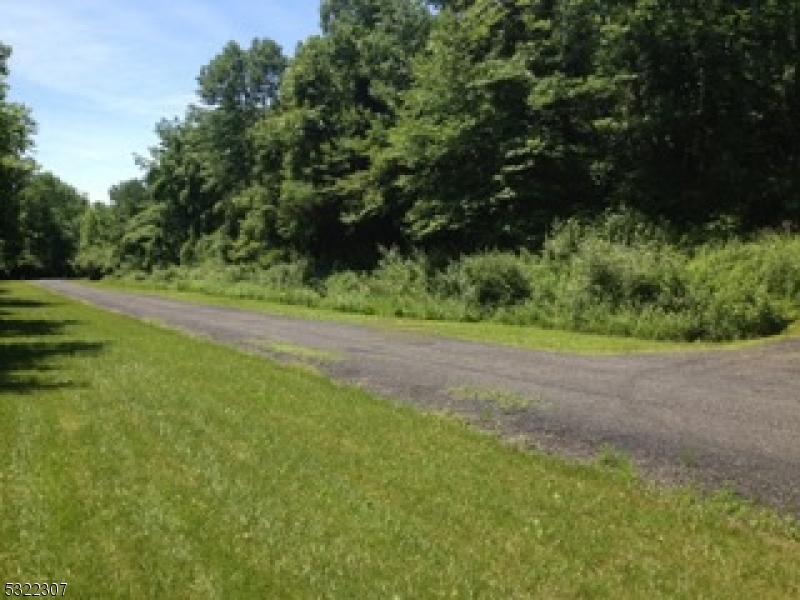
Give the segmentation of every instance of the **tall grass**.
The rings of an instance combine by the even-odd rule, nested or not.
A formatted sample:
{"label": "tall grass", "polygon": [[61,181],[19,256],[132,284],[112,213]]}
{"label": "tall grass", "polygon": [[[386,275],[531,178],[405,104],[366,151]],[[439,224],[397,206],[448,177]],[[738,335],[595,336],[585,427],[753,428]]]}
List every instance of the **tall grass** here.
{"label": "tall grass", "polygon": [[633,212],[615,212],[591,222],[574,219],[556,225],[539,252],[489,252],[460,258],[436,269],[423,253],[407,257],[393,250],[386,251],[376,268],[369,272],[340,271],[320,277],[306,261],[274,265],[266,269],[247,266],[216,266],[174,267],[149,273],[127,274],[162,288],[289,303],[365,314],[459,321],[493,320],[507,323],[658,340],[691,341],[723,341],[755,338],[780,333],[800,317],[800,236],[768,231],[748,240],[725,235],[699,245],[679,240],[666,226],[649,222]]}

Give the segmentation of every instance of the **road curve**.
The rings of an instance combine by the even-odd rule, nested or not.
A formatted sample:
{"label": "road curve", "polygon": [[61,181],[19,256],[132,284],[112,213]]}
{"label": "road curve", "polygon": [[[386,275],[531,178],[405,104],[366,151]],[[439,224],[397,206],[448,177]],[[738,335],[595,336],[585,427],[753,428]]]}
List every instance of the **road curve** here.
{"label": "road curve", "polygon": [[[480,424],[547,450],[585,457],[606,446],[630,455],[646,474],[665,481],[692,481],[714,487],[725,485],[753,499],[800,516],[800,337],[743,349],[710,352],[606,356],[583,356],[522,349],[372,328],[336,322],[305,320],[99,289],[61,280],[39,282],[47,289],[131,316],[151,319],[222,342],[280,358],[294,358],[303,353],[331,376],[358,384],[389,397],[433,410],[449,410],[471,416]],[[321,353],[295,351],[314,348]]]}

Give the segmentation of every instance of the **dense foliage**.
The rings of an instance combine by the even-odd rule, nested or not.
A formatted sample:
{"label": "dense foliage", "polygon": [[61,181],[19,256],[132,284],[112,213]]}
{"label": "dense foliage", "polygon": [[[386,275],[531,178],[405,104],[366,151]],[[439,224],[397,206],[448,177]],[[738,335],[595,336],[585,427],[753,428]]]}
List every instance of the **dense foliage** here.
{"label": "dense foliage", "polygon": [[800,238],[780,232],[765,232],[746,242],[721,231],[703,231],[708,241],[700,246],[664,226],[654,226],[638,212],[611,212],[591,221],[571,219],[556,225],[539,252],[490,252],[468,255],[440,264],[421,252],[405,257],[395,250],[385,251],[375,267],[369,271],[342,269],[321,277],[304,259],[263,268],[253,265],[215,265],[171,266],[147,272],[131,271],[124,277],[147,280],[147,285],[182,291],[198,291],[217,295],[273,301],[368,314],[460,321],[492,320],[497,322],[664,340],[692,341],[703,340],[724,341],[777,334],[800,317]]}
{"label": "dense foliage", "polygon": [[42,172],[28,154],[33,145],[35,126],[27,107],[7,101],[8,60],[11,54],[10,48],[0,43],[0,275],[27,276],[63,275],[73,272],[72,263],[79,246],[78,234],[80,221],[87,208],[87,200],[79,192],[50,173]]}
{"label": "dense foliage", "polygon": [[[448,297],[465,319],[500,315],[507,320],[662,337],[726,339],[780,331],[800,305],[793,282],[795,238],[763,231],[792,232],[800,222],[800,87],[797,70],[800,0],[677,2],[650,0],[322,0],[319,33],[302,42],[289,59],[272,40],[256,39],[247,47],[232,41],[199,72],[197,101],[182,117],[157,124],[158,143],[141,162],[143,178],[120,183],[111,190],[111,204],[88,207],[80,223],[79,250],[72,264],[92,277],[112,273],[245,272],[273,287],[274,279],[298,281],[301,298],[346,297],[355,310],[368,303],[363,283],[381,273],[404,286],[435,312],[448,312]],[[632,219],[665,238],[625,241],[585,232]],[[735,237],[731,247],[709,242],[715,229]],[[22,257],[22,240],[5,234],[5,245]],[[584,232],[556,252],[553,245],[577,228]],[[773,269],[773,257],[782,275],[749,274],[746,269]],[[27,130],[23,134],[11,154],[23,157]],[[753,258],[771,246],[779,247],[769,259]],[[723,283],[724,273],[742,274]],[[421,276],[435,272],[434,283]]]}
{"label": "dense foliage", "polygon": [[144,160],[143,197],[137,210],[95,207],[89,221],[113,220],[118,234],[85,237],[81,261],[101,271],[207,262],[268,265],[301,255],[323,270],[375,267],[384,246],[446,258],[489,249],[540,248],[553,221],[624,206],[685,229],[723,218],[743,231],[799,222],[800,207],[800,83],[797,76],[799,2],[795,0],[721,1],[677,3],[664,0],[472,0],[429,2],[418,0],[323,0],[320,33],[304,41],[290,60],[270,40],[255,40],[248,49],[232,42],[199,73],[198,106],[190,106],[184,119],[159,124],[159,143]]}

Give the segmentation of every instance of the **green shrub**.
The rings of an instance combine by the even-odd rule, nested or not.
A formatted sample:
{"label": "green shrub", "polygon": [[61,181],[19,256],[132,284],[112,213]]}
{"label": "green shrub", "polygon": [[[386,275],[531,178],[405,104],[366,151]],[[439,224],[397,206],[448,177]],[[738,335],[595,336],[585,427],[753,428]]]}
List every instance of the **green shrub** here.
{"label": "green shrub", "polygon": [[424,254],[405,256],[395,249],[386,250],[373,272],[338,271],[315,283],[310,263],[302,258],[261,267],[254,264],[226,265],[211,263],[154,270],[149,274],[133,270],[125,276],[135,279],[147,279],[158,286],[314,306],[359,313],[434,319],[463,320],[492,319],[508,323],[667,340],[734,340],[775,334],[800,317],[800,237],[767,232],[748,242],[720,235],[707,244],[691,247],[677,242],[667,226],[650,223],[634,211],[610,212],[593,221],[573,219],[555,225],[540,253],[489,252],[461,258],[436,271]]}
{"label": "green shrub", "polygon": [[256,277],[257,282],[268,288],[280,290],[309,287],[311,280],[311,267],[309,262],[304,259],[297,259],[290,262],[284,262],[275,264],[265,270],[259,271]]}
{"label": "green shrub", "polygon": [[714,340],[739,339],[778,334],[796,317],[800,302],[800,241],[784,236],[769,235],[751,242],[733,241],[718,247],[705,246],[696,253],[687,270],[700,319],[699,337]]}
{"label": "green shrub", "polygon": [[581,245],[570,266],[570,276],[577,279],[577,288],[585,289],[571,291],[588,294],[592,301],[607,303],[615,309],[657,306],[667,309],[681,305],[680,299],[685,293],[686,287],[683,276],[686,259],[674,250],[649,244],[628,245],[595,239],[590,239]]}
{"label": "green shrub", "polygon": [[362,277],[354,271],[348,270],[336,272],[327,277],[324,281],[322,287],[324,295],[328,297],[344,294],[357,294],[366,295],[368,292],[368,286]]}
{"label": "green shrub", "polygon": [[368,278],[368,288],[377,296],[387,296],[391,297],[406,296],[413,296],[424,299],[429,293],[427,260],[423,254],[419,253],[411,257],[403,257],[398,250],[393,248],[389,250],[383,250],[382,255],[377,267]]}
{"label": "green shrub", "polygon": [[598,241],[621,246],[634,247],[664,247],[672,245],[671,240],[676,237],[669,229],[666,223],[655,223],[636,210],[624,208],[613,210],[609,210],[592,221],[575,217],[562,221],[555,221],[550,232],[546,238],[542,250],[542,257],[551,260],[569,260],[584,249],[587,242]]}
{"label": "green shrub", "polygon": [[451,265],[443,279],[442,289],[460,295],[468,305],[476,308],[485,314],[501,308],[520,304],[531,297],[532,285],[528,278],[522,257],[509,253],[492,252],[484,254],[463,257],[459,262]]}

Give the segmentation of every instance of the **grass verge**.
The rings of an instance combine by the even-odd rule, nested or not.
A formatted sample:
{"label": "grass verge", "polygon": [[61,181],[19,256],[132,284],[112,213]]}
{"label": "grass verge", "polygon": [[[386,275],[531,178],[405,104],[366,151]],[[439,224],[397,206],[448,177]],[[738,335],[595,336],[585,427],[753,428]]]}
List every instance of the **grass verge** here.
{"label": "grass verge", "polygon": [[296,344],[292,344],[274,341],[255,339],[246,341],[250,345],[262,348],[278,356],[291,357],[303,360],[322,362],[338,362],[344,360],[344,356],[334,352],[324,351],[319,349]]}
{"label": "grass verge", "polygon": [[481,401],[508,410],[528,408],[534,404],[539,404],[540,400],[526,397],[501,389],[478,386],[469,386],[468,385],[451,387],[448,391],[451,397],[457,400],[476,401]]}
{"label": "grass verge", "polygon": [[[341,312],[333,310],[234,297],[218,294],[160,289],[155,284],[123,280],[106,280],[85,283],[103,289],[133,292],[202,304],[234,307],[270,314],[302,318],[346,322],[384,329],[439,335],[466,340],[493,343],[531,349],[584,354],[617,354],[651,352],[671,352],[731,349],[763,343],[764,339],[723,343],[679,342],[640,339],[627,337],[575,332],[493,322],[467,322],[427,320],[408,318],[397,318]],[[796,328],[789,333],[797,335],[800,329]]]}
{"label": "grass verge", "polygon": [[577,464],[523,452],[451,419],[420,413],[304,371],[61,298],[22,284],[1,284],[0,301],[0,575],[3,581],[63,581],[80,598],[160,597],[176,593],[213,598],[574,598],[795,598],[800,596],[800,537],[793,522],[725,500],[699,500],[689,492],[665,492],[642,483],[618,468]]}

